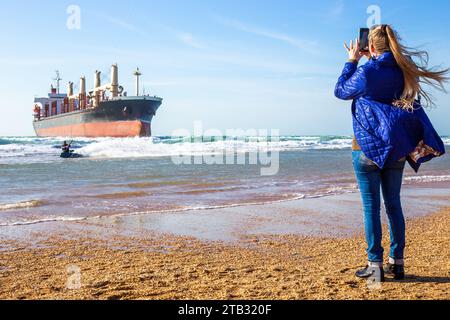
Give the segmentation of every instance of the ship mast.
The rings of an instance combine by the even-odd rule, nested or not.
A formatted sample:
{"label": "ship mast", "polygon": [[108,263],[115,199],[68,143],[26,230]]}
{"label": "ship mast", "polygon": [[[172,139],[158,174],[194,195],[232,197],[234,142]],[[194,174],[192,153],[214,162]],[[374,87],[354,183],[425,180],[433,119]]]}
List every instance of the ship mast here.
{"label": "ship mast", "polygon": [[61,93],[60,92],[60,83],[63,79],[60,77],[60,73],[59,70],[56,70],[56,78],[52,79],[56,81],[56,84],[57,94]]}
{"label": "ship mast", "polygon": [[139,96],[140,90],[140,77],[142,74],[139,69],[138,67],[137,69],[134,73],[134,75],[136,78],[136,86],[135,91],[136,89],[135,96]]}

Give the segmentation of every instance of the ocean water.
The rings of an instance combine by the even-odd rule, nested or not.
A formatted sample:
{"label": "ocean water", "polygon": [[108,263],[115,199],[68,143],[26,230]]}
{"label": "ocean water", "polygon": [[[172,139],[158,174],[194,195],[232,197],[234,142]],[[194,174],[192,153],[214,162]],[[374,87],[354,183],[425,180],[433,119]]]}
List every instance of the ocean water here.
{"label": "ocean water", "polygon": [[[64,139],[25,137],[0,137],[0,226],[16,226],[34,224],[50,221],[75,221],[101,217],[188,211],[286,201],[297,199],[326,197],[330,195],[358,192],[351,165],[351,137],[333,136],[286,136],[277,141],[251,137],[228,141],[207,138],[165,137],[118,139],[76,139],[73,146],[77,153],[83,155],[83,159],[61,159],[59,146]],[[268,176],[261,175],[262,164],[205,164],[178,164],[173,160],[180,156],[189,157],[214,156],[219,158],[226,154],[246,155],[257,151],[279,153],[279,170],[276,175]],[[410,169],[406,170],[405,186],[450,183],[450,157],[444,156],[425,165],[418,176]],[[444,137],[445,144],[450,147],[450,138]]]}

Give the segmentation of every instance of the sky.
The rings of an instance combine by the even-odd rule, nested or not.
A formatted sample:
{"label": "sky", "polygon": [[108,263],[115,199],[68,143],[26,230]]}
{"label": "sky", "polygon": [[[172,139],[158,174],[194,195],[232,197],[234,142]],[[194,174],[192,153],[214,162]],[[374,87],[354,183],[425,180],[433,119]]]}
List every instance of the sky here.
{"label": "sky", "polygon": [[[134,91],[133,71],[139,66],[143,74],[142,81],[146,93],[164,98],[164,102],[153,122],[154,135],[169,135],[176,130],[185,129],[192,130],[195,121],[202,121],[204,128],[224,130],[229,129],[279,129],[282,135],[352,135],[350,103],[336,100],[333,95],[334,86],[348,56],[342,43],[357,36],[359,28],[367,25],[369,5],[380,7],[381,22],[393,24],[407,45],[427,50],[430,54],[430,65],[450,67],[450,24],[448,16],[450,1],[436,0],[425,6],[423,0],[371,1],[322,0],[318,1],[288,0],[135,0],[121,1],[49,0],[35,1],[15,0],[2,3],[0,14],[1,45],[0,50],[0,135],[34,135],[32,127],[32,111],[34,97],[47,95],[56,69],[61,71],[63,92],[69,80],[78,83],[80,75],[87,76],[87,86],[92,88],[94,70],[104,70],[104,83],[108,77],[111,64],[119,63],[119,81],[129,93]],[[440,135],[450,135],[450,95],[433,91],[437,106],[428,112]],[[73,17],[72,5],[80,10],[79,21]]]}

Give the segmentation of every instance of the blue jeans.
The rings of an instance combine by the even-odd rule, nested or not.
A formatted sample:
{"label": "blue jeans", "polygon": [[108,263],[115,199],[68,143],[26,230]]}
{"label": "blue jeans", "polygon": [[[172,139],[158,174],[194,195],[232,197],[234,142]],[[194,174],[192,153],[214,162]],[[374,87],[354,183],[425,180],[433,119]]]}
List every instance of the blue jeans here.
{"label": "blue jeans", "polygon": [[364,213],[364,220],[366,239],[368,246],[367,253],[369,262],[383,262],[382,232],[381,215],[381,194],[380,189],[382,190],[386,211],[388,216],[391,245],[390,252],[390,257],[394,259],[403,259],[405,246],[405,221],[402,209],[400,195],[405,165],[405,161],[400,161],[381,169],[365,156],[363,152],[359,151],[354,151],[352,155],[354,168],[362,198]]}

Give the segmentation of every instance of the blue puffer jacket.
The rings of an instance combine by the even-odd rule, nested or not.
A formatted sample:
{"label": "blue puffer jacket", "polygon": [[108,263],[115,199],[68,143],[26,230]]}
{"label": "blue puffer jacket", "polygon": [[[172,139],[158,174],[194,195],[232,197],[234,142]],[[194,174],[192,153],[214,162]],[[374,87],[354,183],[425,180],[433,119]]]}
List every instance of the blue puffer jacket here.
{"label": "blue puffer jacket", "polygon": [[387,52],[375,59],[371,60],[364,65],[358,68],[357,63],[347,62],[335,88],[335,94],[337,98],[345,100],[353,100],[352,108],[354,133],[363,153],[379,167],[384,168],[387,164],[395,162],[406,157],[413,169],[418,172],[421,164],[445,153],[445,145],[433,127],[424,110],[417,101],[414,112],[410,112],[394,106],[393,102],[401,97],[404,89],[404,77],[391,52]]}

